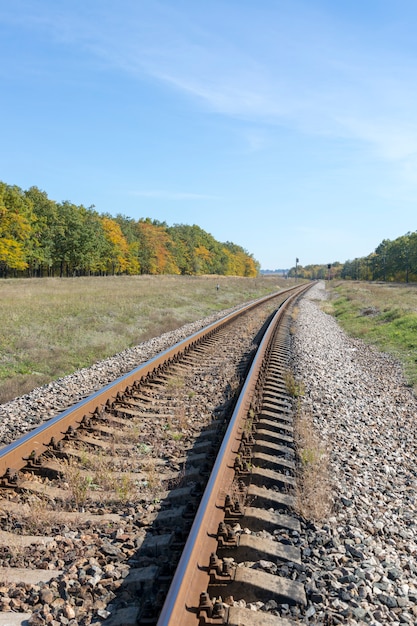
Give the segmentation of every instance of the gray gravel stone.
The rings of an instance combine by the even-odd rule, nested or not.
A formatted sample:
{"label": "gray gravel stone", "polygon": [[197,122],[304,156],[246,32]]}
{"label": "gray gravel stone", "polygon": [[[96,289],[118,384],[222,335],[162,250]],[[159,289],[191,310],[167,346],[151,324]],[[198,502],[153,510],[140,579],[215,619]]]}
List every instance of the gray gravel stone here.
{"label": "gray gravel stone", "polygon": [[[303,619],[308,624],[388,624],[417,623],[416,593],[417,587],[417,509],[416,430],[417,400],[412,390],[405,382],[400,365],[388,355],[379,352],[358,340],[347,337],[334,319],[321,310],[319,301],[327,297],[324,282],[312,288],[306,297],[300,302],[294,338],[294,365],[297,378],[303,381],[306,391],[301,403],[302,408],[313,416],[315,425],[327,446],[331,459],[334,505],[331,517],[320,525],[305,524],[306,542],[303,551],[303,560],[307,567],[307,586],[313,580],[320,593],[312,592],[309,601],[316,610],[312,618],[310,608]],[[321,541],[324,530],[330,541]]]}

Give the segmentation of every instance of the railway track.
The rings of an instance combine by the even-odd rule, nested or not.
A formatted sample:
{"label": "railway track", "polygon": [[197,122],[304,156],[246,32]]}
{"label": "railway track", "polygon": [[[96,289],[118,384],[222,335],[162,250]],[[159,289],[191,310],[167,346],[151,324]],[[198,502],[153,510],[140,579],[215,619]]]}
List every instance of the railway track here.
{"label": "railway track", "polygon": [[[263,612],[263,624],[276,623],[275,601],[300,607],[306,602],[302,584],[272,573],[237,565],[240,557],[246,562],[254,552],[275,560],[276,569],[293,569],[301,562],[296,548],[290,545],[299,532],[296,521],[282,511],[290,507],[294,471],[290,407],[283,380],[287,350],[287,329],[277,332],[270,328],[261,342],[262,334],[273,313],[291,296],[298,297],[300,288],[263,299],[193,335],[0,451],[1,515],[0,583],[4,595],[0,610],[21,620],[28,618],[32,624],[155,624],[242,623],[244,609],[229,604],[242,592],[242,602],[254,602],[268,593],[270,612]],[[201,513],[214,501],[208,520]],[[203,529],[204,541],[196,535],[196,528]],[[279,512],[261,514],[265,506]],[[277,484],[285,487],[281,496],[276,490]],[[219,463],[228,451],[226,466]],[[253,357],[260,342],[259,358]],[[274,539],[261,536],[268,531]],[[250,367],[252,376],[244,381]]]}
{"label": "railway track", "polygon": [[[180,624],[184,626],[216,624],[273,626],[296,623],[280,618],[275,610],[279,603],[296,606],[295,617],[307,603],[303,583],[279,575],[280,564],[290,573],[285,564],[290,564],[292,569],[301,564],[300,549],[291,544],[291,536],[298,538],[300,531],[299,521],[290,512],[294,505],[292,491],[295,485],[295,455],[292,422],[292,404],[286,388],[285,377],[288,367],[289,342],[288,321],[288,302],[279,309],[269,325],[261,343],[232,416],[218,456],[158,622],[158,626]],[[257,602],[273,611],[255,612],[243,607]]]}

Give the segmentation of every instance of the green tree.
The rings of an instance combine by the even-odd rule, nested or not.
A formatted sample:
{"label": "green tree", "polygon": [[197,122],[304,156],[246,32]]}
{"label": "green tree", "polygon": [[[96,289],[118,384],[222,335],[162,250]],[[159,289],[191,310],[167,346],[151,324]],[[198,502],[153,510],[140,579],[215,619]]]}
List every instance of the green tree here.
{"label": "green tree", "polygon": [[177,264],[182,274],[211,274],[222,273],[226,264],[225,255],[221,244],[215,240],[213,236],[205,231],[197,225],[189,225],[177,224],[168,228],[168,232],[175,243],[175,250],[174,252]]}
{"label": "green tree", "polygon": [[92,209],[74,205],[66,201],[57,205],[58,220],[54,242],[54,254],[55,262],[59,267],[59,276],[84,275],[94,273],[106,273],[106,254],[108,253],[109,245],[98,213]]}
{"label": "green tree", "polygon": [[33,186],[25,194],[26,198],[32,203],[33,209],[36,218],[33,235],[37,243],[36,247],[32,251],[32,255],[30,260],[31,274],[41,276],[45,273],[50,276],[54,261],[54,240],[56,232],[58,217],[57,205],[55,201],[49,199],[46,193]]}

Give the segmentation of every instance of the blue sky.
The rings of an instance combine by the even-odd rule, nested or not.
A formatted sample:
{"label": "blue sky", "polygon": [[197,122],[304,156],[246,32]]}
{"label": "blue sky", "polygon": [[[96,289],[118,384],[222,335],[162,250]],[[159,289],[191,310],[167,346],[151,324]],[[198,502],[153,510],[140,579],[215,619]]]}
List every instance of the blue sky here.
{"label": "blue sky", "polygon": [[417,168],[417,2],[409,0],[181,0],[0,0],[0,131],[1,135],[0,180],[26,189],[35,184],[54,200],[94,206],[100,213],[123,214],[133,218],[148,217],[172,224],[197,224],[220,241],[233,241],[252,253],[264,269],[292,267],[297,256],[302,265],[346,260],[369,254],[382,241],[416,230]]}

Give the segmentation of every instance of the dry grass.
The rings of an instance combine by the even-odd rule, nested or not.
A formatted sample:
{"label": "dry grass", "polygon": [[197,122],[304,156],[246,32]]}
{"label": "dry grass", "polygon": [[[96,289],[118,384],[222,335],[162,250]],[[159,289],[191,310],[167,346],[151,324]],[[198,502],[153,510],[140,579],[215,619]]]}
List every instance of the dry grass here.
{"label": "dry grass", "polygon": [[124,473],[124,470],[128,471],[130,463],[129,459],[120,458],[117,453],[106,455],[101,452],[95,453],[81,449],[79,458],[63,462],[63,475],[70,493],[68,504],[79,509],[85,504],[92,490],[100,492],[100,498],[103,502],[114,501],[125,503],[137,497],[138,487],[137,480],[132,478],[128,473]]}
{"label": "dry grass", "polygon": [[298,464],[296,487],[296,510],[303,518],[313,521],[323,521],[329,517],[332,507],[332,491],[330,478],[329,455],[323,442],[314,425],[312,416],[303,412],[299,409],[296,414],[294,427]]}
{"label": "dry grass", "polygon": [[71,460],[64,462],[64,479],[67,483],[70,494],[70,499],[78,510],[85,504],[89,494],[89,491],[94,483],[91,475],[85,473],[77,460]]}
{"label": "dry grass", "polygon": [[0,404],[28,392],[34,388],[112,355],[148,339],[219,311],[290,286],[290,282],[277,277],[246,278],[210,276],[134,276],[130,277],[110,277],[23,279],[0,280],[0,318],[2,322],[0,330]]}
{"label": "dry grass", "polygon": [[307,520],[316,521],[322,521],[328,518],[331,512],[332,504],[332,491],[329,471],[329,454],[314,424],[312,415],[303,412],[299,399],[304,395],[305,391],[303,383],[297,380],[291,370],[287,370],[284,374],[284,381],[289,395],[298,399],[298,405],[295,412],[294,427],[294,434],[297,456],[297,464],[295,498],[295,508],[297,513]]}
{"label": "dry grass", "polygon": [[302,382],[296,380],[292,371],[290,370],[285,371],[283,376],[286,389],[288,394],[294,398],[298,398],[304,395],[305,391],[304,386]]}
{"label": "dry grass", "polygon": [[146,480],[146,487],[155,495],[157,495],[161,487],[161,482],[160,475],[157,468],[156,461],[154,458],[150,457],[142,464],[141,471],[145,474]]}
{"label": "dry grass", "polygon": [[33,496],[30,502],[30,507],[27,509],[23,509],[21,514],[16,518],[24,535],[46,535],[51,534],[53,527],[63,522],[56,507],[56,503],[52,503],[46,498]]}
{"label": "dry grass", "polygon": [[296,331],[296,320],[298,319],[299,313],[299,305],[295,304],[292,309],[291,318],[290,333],[291,335],[295,335]]}
{"label": "dry grass", "polygon": [[[25,546],[20,543],[18,536],[13,536],[11,535],[8,539],[7,545],[2,544],[0,547],[2,559],[12,562],[16,560],[23,556],[25,552]],[[0,584],[6,584],[10,582],[10,581],[2,577],[0,579]]]}

